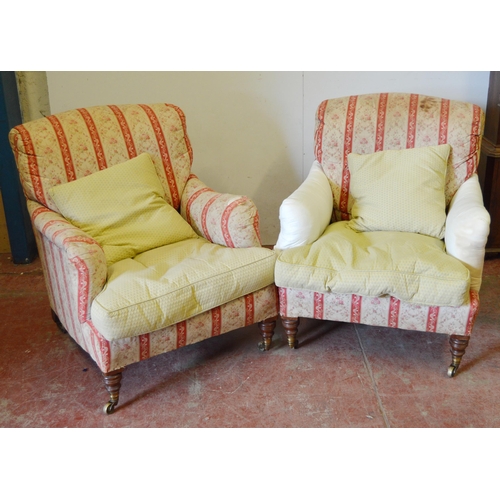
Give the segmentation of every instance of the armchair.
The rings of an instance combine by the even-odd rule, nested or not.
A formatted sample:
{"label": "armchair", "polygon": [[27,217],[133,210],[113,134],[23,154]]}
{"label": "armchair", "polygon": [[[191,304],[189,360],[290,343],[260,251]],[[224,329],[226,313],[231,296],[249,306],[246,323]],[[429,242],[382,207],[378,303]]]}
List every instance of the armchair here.
{"label": "armchair", "polygon": [[280,300],[280,312],[290,348],[297,348],[299,317],[312,318],[446,334],[450,336],[452,360],[447,376],[454,377],[467,346],[478,311],[482,271],[490,219],[483,205],[482,196],[476,172],[484,121],[483,111],[474,104],[414,94],[387,93],[351,96],[323,101],[316,111],[315,160],[306,181],[280,206],[280,234],[275,247],[278,253],[275,274]]}
{"label": "armchair", "polygon": [[260,245],[258,211],[248,197],[217,193],[206,186],[191,172],[193,157],[183,112],[175,105],[159,103],[148,105],[97,106],[72,110],[23,124],[12,129],[8,137],[16,160],[35,234],[53,317],[60,329],[68,333],[92,358],[102,372],[110,400],[104,407],[105,413],[112,413],[118,402],[122,371],[127,365],[258,322],[264,340],[259,345],[261,350],[269,350],[278,311],[277,293],[274,283],[275,252]]}

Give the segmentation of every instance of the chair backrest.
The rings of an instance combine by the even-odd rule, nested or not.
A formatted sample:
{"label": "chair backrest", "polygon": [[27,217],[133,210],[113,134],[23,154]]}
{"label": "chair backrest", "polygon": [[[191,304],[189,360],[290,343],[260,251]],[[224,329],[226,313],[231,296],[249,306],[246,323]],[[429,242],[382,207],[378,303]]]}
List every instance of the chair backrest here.
{"label": "chair backrest", "polygon": [[367,154],[390,149],[404,149],[445,144],[451,144],[452,150],[448,164],[445,192],[447,206],[460,185],[476,172],[478,166],[481,138],[484,126],[484,112],[479,106],[469,103],[422,95],[403,93],[382,93],[353,96],[326,100],[319,105],[316,115],[315,144],[315,156],[330,181],[334,200],[333,220],[345,220],[350,218],[352,200],[349,194],[349,182],[350,178],[347,159],[349,153]]}
{"label": "chair backrest", "polygon": [[71,181],[123,162],[145,152],[150,154],[164,189],[167,201],[178,210],[181,195],[190,173],[193,159],[192,150],[187,134],[184,113],[177,107],[171,104],[159,103],[147,105],[115,105],[87,107],[59,113],[14,127],[9,134],[10,143],[16,159],[22,185],[27,198],[38,202],[53,210],[58,210],[47,192],[52,186]]}

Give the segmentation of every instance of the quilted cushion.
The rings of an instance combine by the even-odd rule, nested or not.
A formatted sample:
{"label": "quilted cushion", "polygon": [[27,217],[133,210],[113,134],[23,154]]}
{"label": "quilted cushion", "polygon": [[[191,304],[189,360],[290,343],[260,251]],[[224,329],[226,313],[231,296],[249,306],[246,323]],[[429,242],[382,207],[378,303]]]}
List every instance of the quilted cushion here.
{"label": "quilted cushion", "polygon": [[50,189],[49,193],[61,214],[73,224],[94,238],[103,247],[108,266],[122,259],[130,258],[147,250],[197,236],[193,229],[165,199],[165,194],[149,154],[144,153],[128,161],[68,183],[61,184]]}
{"label": "quilted cushion", "polygon": [[151,250],[135,257],[118,262],[108,268],[108,280],[103,290],[92,303],[91,312],[92,322],[107,340],[130,337],[157,330],[179,322],[274,283],[275,252],[265,248],[226,248],[199,238],[183,241]]}
{"label": "quilted cushion", "polygon": [[323,293],[328,292],[356,294],[370,296],[381,296],[387,294],[411,303],[436,306],[460,306],[468,301],[469,281],[469,271],[459,260],[447,254],[444,249],[444,243],[439,239],[414,233],[408,233],[381,231],[369,232],[356,232],[350,229],[348,221],[332,223],[320,238],[313,244],[282,251],[278,257],[275,272],[276,286],[305,289]]}
{"label": "quilted cushion", "polygon": [[398,150],[388,150],[364,155],[352,153],[348,155],[348,164],[351,177],[350,184],[350,191],[354,201],[352,206],[350,228],[359,231],[395,231],[414,232],[438,238],[444,238],[446,212],[445,195],[444,191],[448,157],[452,148],[447,144],[436,146]]}

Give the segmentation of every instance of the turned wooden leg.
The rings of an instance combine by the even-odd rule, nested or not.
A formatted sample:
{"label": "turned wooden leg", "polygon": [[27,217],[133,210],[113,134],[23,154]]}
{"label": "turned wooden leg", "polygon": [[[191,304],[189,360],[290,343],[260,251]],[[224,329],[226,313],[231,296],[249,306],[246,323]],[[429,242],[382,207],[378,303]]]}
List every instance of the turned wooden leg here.
{"label": "turned wooden leg", "polygon": [[452,355],[452,363],[448,369],[448,376],[453,377],[458,369],[462,358],[469,343],[469,336],[455,335],[451,335],[449,340],[451,348],[450,350]]}
{"label": "turned wooden leg", "polygon": [[258,344],[260,351],[268,351],[270,348],[276,324],[276,317],[273,318],[270,318],[265,320],[258,323],[263,339],[263,341]]}
{"label": "turned wooden leg", "polygon": [[282,317],[282,323],[287,335],[288,343],[289,347],[294,349],[298,348],[298,341],[296,337],[297,336],[298,328],[300,322],[299,318]]}
{"label": "turned wooden leg", "polygon": [[51,313],[53,321],[55,322],[58,328],[61,332],[66,334],[68,333],[66,329],[65,329],[55,311],[51,309]]}
{"label": "turned wooden leg", "polygon": [[103,374],[105,386],[110,396],[109,402],[105,405],[103,410],[107,414],[113,413],[115,407],[118,403],[119,395],[119,391],[121,386],[121,382],[123,369],[108,372]]}

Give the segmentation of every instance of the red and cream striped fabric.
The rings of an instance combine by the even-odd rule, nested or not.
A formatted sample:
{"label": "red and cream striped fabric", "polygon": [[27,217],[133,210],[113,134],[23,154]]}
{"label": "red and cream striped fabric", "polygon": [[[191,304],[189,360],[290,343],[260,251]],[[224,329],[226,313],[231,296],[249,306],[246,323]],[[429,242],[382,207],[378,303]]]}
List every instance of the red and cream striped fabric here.
{"label": "red and cream striped fabric", "polygon": [[93,325],[90,316],[90,306],[92,301],[101,290],[107,278],[107,269],[104,253],[96,242],[68,223],[59,215],[35,202],[28,203],[34,227],[41,261],[49,294],[50,304],[69,333],[91,356],[104,373],[150,357],[277,316],[278,298],[276,288],[274,284],[203,313],[172,326],[148,334],[112,341],[106,340]]}
{"label": "red and cream striped fabric", "polygon": [[[334,200],[332,221],[349,220],[352,203],[349,191],[350,178],[347,158],[349,153],[368,154],[385,150],[411,148],[447,144],[452,146],[445,188],[447,206],[460,186],[477,171],[481,138],[484,122],[484,114],[479,106],[468,103],[414,94],[394,93],[360,95],[326,100],[319,105],[316,115],[315,144],[315,156],[330,182]],[[370,297],[352,294],[322,293],[292,288],[279,288],[280,314],[285,317],[299,317],[312,318],[449,334],[470,335],[479,308],[479,298],[477,290],[471,287],[469,301],[460,307],[432,307],[406,303],[390,296]]]}
{"label": "red and cream striped fabric", "polygon": [[228,194],[217,193],[208,187],[193,174],[189,178],[181,199],[181,213],[199,235],[212,242],[232,248],[239,248],[261,246],[259,227],[259,221],[257,209],[253,201],[246,197]]}
{"label": "red and cream striped fabric", "polygon": [[110,371],[184,346],[274,317],[277,313],[277,295],[275,286],[271,285],[258,291],[166,328],[147,334],[111,341],[106,340],[95,328],[90,321],[81,325],[82,333],[87,340],[88,346],[87,350],[103,372]]}
{"label": "red and cream striped fabric", "polygon": [[411,304],[389,296],[371,297],[352,294],[320,293],[301,289],[285,288],[280,288],[280,314],[284,317],[302,317],[371,325],[419,331],[449,334],[470,335],[478,312],[479,304],[478,292],[470,290],[470,299],[467,303],[459,307],[440,307]]}
{"label": "red and cream striped fabric", "polygon": [[107,280],[107,265],[103,250],[96,241],[72,225],[59,214],[48,193],[54,185],[69,182],[113,166],[147,152],[151,156],[169,203],[182,213],[200,235],[213,242],[230,247],[260,247],[258,212],[253,202],[245,197],[214,193],[191,173],[193,154],[187,134],[184,114],[177,106],[162,103],[147,105],[98,106],[68,111],[17,126],[8,135],[16,160],[34,230],[51,306],[65,328],[81,347],[87,351],[103,372],[108,372],[159,354],[214,336],[275,317],[278,313],[278,299],[276,287],[272,284],[166,328],[153,332],[113,341],[106,340],[93,324],[90,311],[92,302],[101,291]]}
{"label": "red and cream striped fabric", "polygon": [[28,209],[38,242],[38,248],[49,290],[53,311],[60,311],[63,316],[60,318],[64,325],[71,323],[63,320],[65,315],[74,313],[75,324],[82,323],[90,318],[90,305],[92,301],[102,289],[107,279],[107,264],[103,250],[98,243],[79,229],[75,227],[60,215],[28,199]]}
{"label": "red and cream striped fabric", "polygon": [[347,159],[349,153],[367,154],[392,149],[404,149],[444,144],[450,144],[452,148],[447,175],[445,192],[447,205],[460,185],[477,171],[480,148],[481,132],[484,121],[484,114],[480,107],[469,103],[415,94],[394,93],[351,96],[323,101],[318,108],[316,115],[315,146],[315,155],[330,181],[334,198],[334,207],[333,220],[345,220],[350,218],[352,200],[349,195],[349,174]]}
{"label": "red and cream striped fabric", "polygon": [[56,208],[47,191],[55,185],[71,181],[123,162],[142,153],[149,153],[154,163],[166,194],[166,198],[172,206],[179,210],[181,196],[191,170],[192,160],[192,150],[187,134],[184,113],[177,107],[170,104],[97,106],[69,111],[31,122],[29,126],[21,125],[14,128],[9,135],[12,148],[15,154],[22,184],[27,198],[54,210]]}

